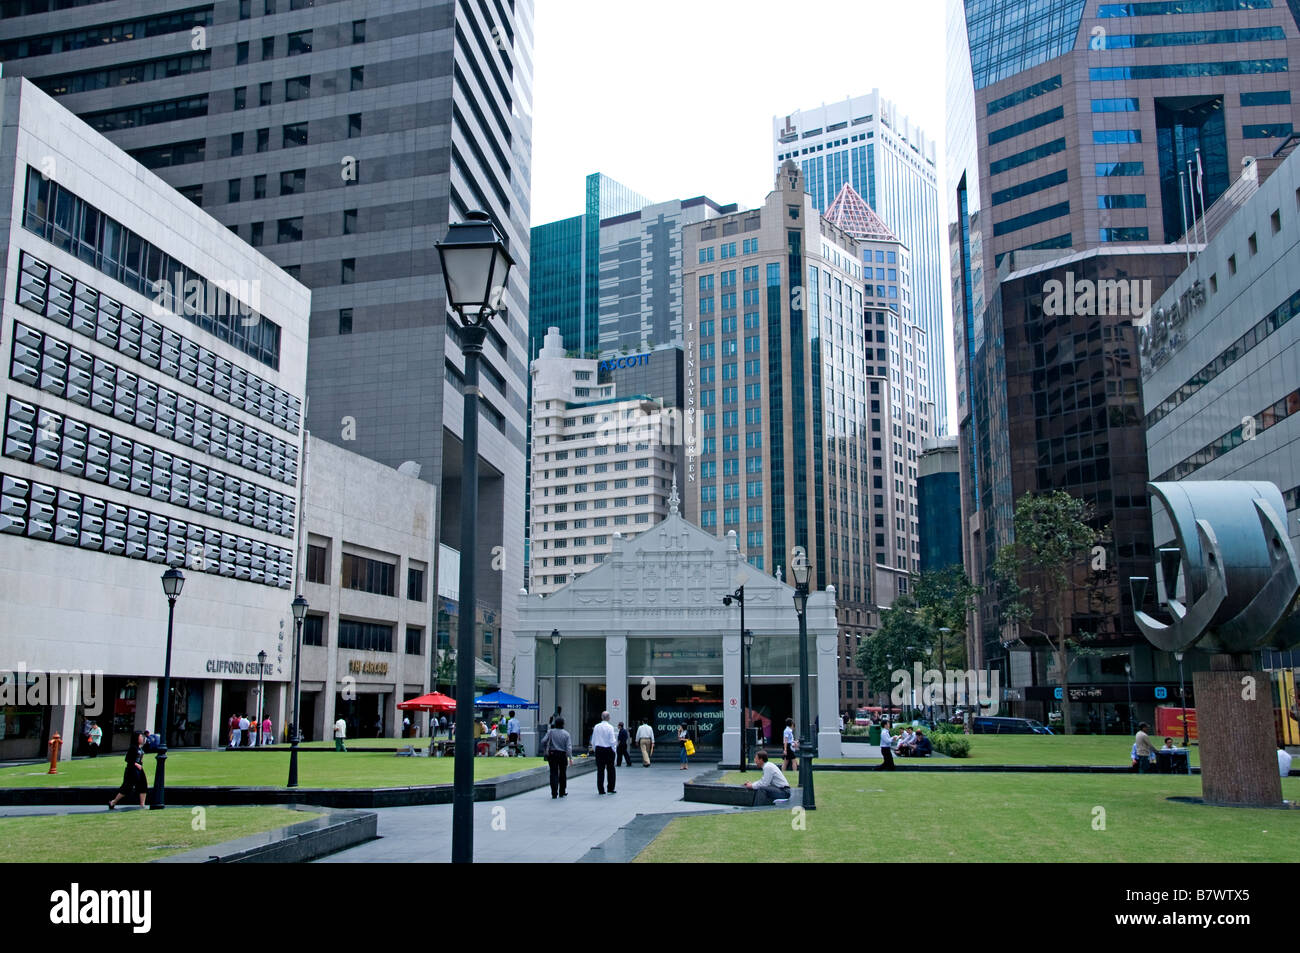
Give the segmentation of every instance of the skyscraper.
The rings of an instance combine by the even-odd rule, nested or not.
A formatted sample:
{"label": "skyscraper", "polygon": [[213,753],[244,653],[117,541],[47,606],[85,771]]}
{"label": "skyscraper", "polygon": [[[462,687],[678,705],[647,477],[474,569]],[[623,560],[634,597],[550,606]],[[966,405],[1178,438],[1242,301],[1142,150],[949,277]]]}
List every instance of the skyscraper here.
{"label": "skyscraper", "polygon": [[[392,466],[413,462],[423,479],[438,485],[443,541],[456,544],[462,359],[455,322],[448,319],[435,242],[472,207],[491,213],[516,263],[482,360],[479,595],[488,608],[502,610],[501,594],[522,585],[525,398],[527,343],[533,13],[531,0],[502,5],[441,0],[397,0],[379,5],[343,0],[214,0],[164,12],[145,0],[71,5],[55,0],[11,0],[0,17],[0,55],[7,75],[22,73],[312,290],[307,425],[315,435]],[[512,598],[502,627],[511,630]]]}
{"label": "skyscraper", "polygon": [[913,260],[912,289],[902,303],[911,304],[918,324],[926,331],[934,352],[925,382],[926,399],[936,403],[939,433],[948,428],[947,387],[944,367],[949,338],[943,304],[943,244],[939,202],[937,161],[934,142],[877,89],[869,94],[773,118],[774,169],[788,158],[799,163],[816,209],[825,211],[847,181],[911,252]]}
{"label": "skyscraper", "polygon": [[[1043,618],[1017,630],[1003,624],[994,598],[993,563],[1000,548],[1010,541],[1014,503],[1024,494],[1061,488],[1095,505],[1098,527],[1109,528],[1101,570],[1078,581],[1066,625],[1074,637],[1092,634],[1155,678],[1158,664],[1132,623],[1125,576],[1151,574],[1150,531],[1144,491],[1147,475],[1135,323],[1178,273],[1196,245],[1195,224],[1234,178],[1246,157],[1271,153],[1292,132],[1295,80],[1288,66],[1300,35],[1292,10],[1266,0],[1192,0],[1129,3],[1059,0],[1026,7],[1006,0],[968,0],[949,6],[949,217],[965,532],[969,572],[985,590],[970,646],[974,663],[998,660],[1027,698],[1053,705],[1051,685],[1059,679],[1041,638]],[[1124,673],[1102,659],[1079,658],[1071,683],[1096,683],[1101,698]],[[1064,288],[1089,289],[1084,298],[1065,300]]]}
{"label": "skyscraper", "polygon": [[851,662],[861,640],[878,622],[879,607],[889,605],[920,566],[915,491],[920,442],[933,434],[932,406],[919,396],[928,354],[925,332],[894,308],[905,298],[888,290],[907,287],[906,250],[848,185],[832,208],[838,225],[821,215],[806,192],[800,167],[787,159],[764,205],[684,227],[686,336],[684,497],[705,530],[721,535],[733,530],[749,563],[767,574],[788,566],[795,546],[805,548],[817,590],[834,584],[840,628],[840,701],[845,707],[866,702],[865,680]]}

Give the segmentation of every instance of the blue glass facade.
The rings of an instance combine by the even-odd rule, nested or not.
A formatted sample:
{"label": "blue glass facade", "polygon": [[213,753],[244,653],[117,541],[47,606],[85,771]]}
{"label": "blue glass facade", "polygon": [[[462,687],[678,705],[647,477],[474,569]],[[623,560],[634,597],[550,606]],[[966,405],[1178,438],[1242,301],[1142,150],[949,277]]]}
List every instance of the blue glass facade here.
{"label": "blue glass facade", "polygon": [[974,87],[978,90],[1073,50],[1086,0],[1021,0],[1011,3],[1000,0],[966,0],[965,9]]}
{"label": "blue glass facade", "polygon": [[920,535],[920,565],[923,572],[936,570],[962,564],[961,535],[960,480],[959,473],[954,471],[928,474],[920,477],[917,485]]}

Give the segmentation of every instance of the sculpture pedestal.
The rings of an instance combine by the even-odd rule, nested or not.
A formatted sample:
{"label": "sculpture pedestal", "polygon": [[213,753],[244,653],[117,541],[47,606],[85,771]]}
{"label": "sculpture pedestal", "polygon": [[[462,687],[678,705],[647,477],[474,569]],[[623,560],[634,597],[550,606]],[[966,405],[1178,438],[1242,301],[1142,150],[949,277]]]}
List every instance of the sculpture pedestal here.
{"label": "sculpture pedestal", "polygon": [[1203,799],[1206,804],[1229,806],[1279,807],[1283,804],[1275,747],[1275,729],[1268,673],[1249,669],[1250,655],[1214,655],[1211,660],[1211,671],[1194,673],[1193,680],[1197,709]]}

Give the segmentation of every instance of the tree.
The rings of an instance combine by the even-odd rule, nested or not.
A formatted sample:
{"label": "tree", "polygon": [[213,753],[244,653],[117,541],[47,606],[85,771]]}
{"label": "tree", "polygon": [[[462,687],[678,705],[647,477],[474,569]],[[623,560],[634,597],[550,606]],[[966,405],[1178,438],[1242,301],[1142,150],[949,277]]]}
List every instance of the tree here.
{"label": "tree", "polygon": [[968,616],[980,591],[969,579],[960,566],[951,566],[943,569],[925,571],[913,580],[912,596],[919,612],[933,630],[931,640],[938,638],[940,628],[950,628],[950,634],[940,640],[942,651],[941,669],[964,669],[968,666],[965,639]]}
{"label": "tree", "polygon": [[456,657],[454,649],[448,648],[438,650],[438,659],[435,678],[434,690],[438,691],[443,682],[447,683],[449,691],[454,697],[456,681]]}
{"label": "tree", "polygon": [[[994,569],[1000,590],[1000,607],[1003,621],[1016,624],[1043,638],[1051,646],[1061,678],[1063,725],[1066,735],[1072,731],[1069,683],[1070,651],[1081,647],[1085,639],[1072,639],[1066,616],[1072,614],[1073,592],[1080,576],[1086,572],[1099,539],[1104,535],[1091,525],[1095,517],[1092,504],[1059,490],[1044,494],[1026,494],[1016,502],[1014,518],[1014,541],[999,550]],[[1052,633],[1033,628],[1029,623],[1038,616],[1050,620]]]}
{"label": "tree", "polygon": [[893,684],[892,673],[899,670],[910,670],[915,662],[926,660],[925,650],[933,637],[924,619],[917,615],[915,601],[905,594],[895,599],[894,606],[885,613],[881,626],[874,634],[863,640],[855,655],[855,663],[867,678],[872,693],[890,693]]}

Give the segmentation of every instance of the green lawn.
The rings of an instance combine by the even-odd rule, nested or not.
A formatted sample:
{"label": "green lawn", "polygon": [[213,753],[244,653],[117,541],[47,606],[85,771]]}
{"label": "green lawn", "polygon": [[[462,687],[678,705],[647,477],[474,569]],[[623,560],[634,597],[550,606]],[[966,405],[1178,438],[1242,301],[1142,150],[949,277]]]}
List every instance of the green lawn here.
{"label": "green lawn", "polygon": [[[147,862],[165,856],[303,822],[319,816],[319,812],[293,811],[280,807],[208,807],[198,816],[190,808],[176,807],[161,811],[124,811],[44,817],[0,818],[0,840],[6,844],[3,861],[12,862],[106,863],[111,862]],[[193,829],[201,817],[204,830]]]}
{"label": "green lawn", "polygon": [[[299,784],[303,787],[336,788],[377,788],[452,783],[454,760],[450,758],[402,758],[382,752],[299,753]],[[167,784],[178,786],[284,786],[288,778],[289,752],[171,751],[167,760]],[[47,775],[38,764],[0,769],[0,787],[119,787],[125,765],[121,757],[105,757],[60,763],[58,775]],[[475,759],[475,778],[484,779],[543,765],[539,758],[512,758],[480,757]],[[154,755],[146,755],[145,770],[151,784],[156,770]]]}
{"label": "green lawn", "polygon": [[[1199,777],[1152,775],[1098,775],[883,773],[817,773],[816,780],[817,811],[804,814],[806,830],[793,829],[798,816],[783,810],[676,819],[637,857],[637,862],[784,862],[979,861],[1188,862],[1295,861],[1295,845],[1300,842],[1300,810],[1253,810],[1207,807],[1165,801],[1168,796],[1200,796]],[[1300,800],[1300,778],[1282,779],[1283,797]],[[1105,830],[1093,829],[1102,816],[1104,810]]]}
{"label": "green lawn", "polygon": [[[1128,766],[1133,738],[1117,735],[970,735],[971,749],[968,758],[952,759],[954,763],[975,764],[1035,764],[1099,766],[1104,765]],[[1199,748],[1194,743],[1190,749],[1191,765],[1199,766]],[[846,763],[879,763],[879,759],[836,759]],[[907,764],[909,759],[895,759],[899,764]],[[1180,737],[1174,743],[1181,744]]]}

